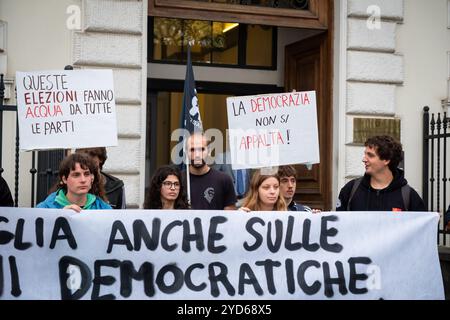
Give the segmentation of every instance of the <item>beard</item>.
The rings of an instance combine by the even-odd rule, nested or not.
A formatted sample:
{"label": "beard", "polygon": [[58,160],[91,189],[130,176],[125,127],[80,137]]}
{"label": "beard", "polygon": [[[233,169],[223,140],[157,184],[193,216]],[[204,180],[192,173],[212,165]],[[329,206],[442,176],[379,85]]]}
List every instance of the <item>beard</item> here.
{"label": "beard", "polygon": [[202,161],[198,160],[191,160],[191,164],[194,168],[198,169],[203,168],[206,164],[205,160],[203,159],[200,160]]}

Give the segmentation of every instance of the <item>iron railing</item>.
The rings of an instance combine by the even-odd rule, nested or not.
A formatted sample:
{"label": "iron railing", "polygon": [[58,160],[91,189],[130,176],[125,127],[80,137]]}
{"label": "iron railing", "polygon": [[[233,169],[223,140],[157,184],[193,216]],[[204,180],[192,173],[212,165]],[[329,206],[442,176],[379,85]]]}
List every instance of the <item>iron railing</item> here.
{"label": "iron railing", "polygon": [[423,199],[429,211],[438,212],[442,215],[438,228],[438,244],[446,246],[450,246],[450,241],[447,237],[450,233],[445,230],[444,221],[444,216],[449,204],[448,199],[450,188],[448,188],[450,181],[447,171],[450,166],[450,158],[447,146],[450,142],[450,118],[448,118],[446,112],[437,114],[432,113],[430,118],[429,107],[425,106],[423,110],[423,184]]}
{"label": "iron railing", "polygon": [[[29,172],[31,175],[31,199],[30,207],[34,207],[39,202],[45,199],[51,186],[54,184],[58,174],[58,169],[59,163],[64,157],[64,150],[57,150],[53,151],[41,151],[37,153],[38,159],[36,158],[36,152],[32,150],[31,168]],[[3,118],[4,112],[14,112],[16,121],[14,156],[14,186],[12,190],[15,207],[18,207],[20,194],[27,191],[20,190],[19,183],[20,161],[19,142],[19,131],[17,111],[17,105],[4,105],[5,91],[4,77],[2,73],[0,76],[0,177],[4,171],[3,160],[3,155],[5,151],[5,147],[3,144],[3,137],[4,133]],[[38,160],[38,168],[36,168],[36,161]],[[36,173],[37,175],[37,189],[36,186]]]}
{"label": "iron railing", "polygon": [[[14,168],[14,186],[13,193],[14,203],[15,207],[18,207],[19,199],[19,172],[20,168],[19,161],[20,157],[19,148],[19,130],[18,126],[17,105],[5,105],[4,103],[5,91],[4,76],[2,73],[0,76],[0,175],[4,172],[3,163],[3,128],[4,130],[3,121],[3,112],[14,112],[16,115],[15,146],[14,151],[14,157],[15,161]],[[35,176],[37,172],[35,165],[36,164],[35,157],[35,153],[33,150],[32,157],[32,163],[30,171],[32,183],[31,184],[31,207],[35,206]]]}

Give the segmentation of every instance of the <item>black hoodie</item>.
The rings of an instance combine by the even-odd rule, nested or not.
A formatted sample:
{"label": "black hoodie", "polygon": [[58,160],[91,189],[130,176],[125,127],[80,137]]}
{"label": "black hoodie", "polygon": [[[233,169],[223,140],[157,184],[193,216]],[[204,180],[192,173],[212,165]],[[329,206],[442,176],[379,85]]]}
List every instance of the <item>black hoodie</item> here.
{"label": "black hoodie", "polygon": [[444,227],[447,226],[447,225],[450,221],[450,204],[444,216]]}
{"label": "black hoodie", "polygon": [[116,177],[101,171],[104,179],[105,192],[108,199],[108,203],[110,204],[113,209],[126,209],[125,197],[124,182]]}
{"label": "black hoodie", "polygon": [[[370,175],[365,174],[358,188],[354,194],[350,202],[349,211],[427,211],[423,201],[416,191],[412,187],[410,193],[409,208],[405,208],[402,195],[401,188],[408,183],[407,182],[401,169],[397,169],[394,173],[393,181],[385,189],[373,189],[370,185]],[[349,199],[353,185],[357,179],[354,179],[346,184],[341,190],[339,196],[336,211],[347,211],[347,208]]]}
{"label": "black hoodie", "polygon": [[14,206],[14,202],[9,188],[7,183],[4,178],[0,176],[0,207],[12,207]]}

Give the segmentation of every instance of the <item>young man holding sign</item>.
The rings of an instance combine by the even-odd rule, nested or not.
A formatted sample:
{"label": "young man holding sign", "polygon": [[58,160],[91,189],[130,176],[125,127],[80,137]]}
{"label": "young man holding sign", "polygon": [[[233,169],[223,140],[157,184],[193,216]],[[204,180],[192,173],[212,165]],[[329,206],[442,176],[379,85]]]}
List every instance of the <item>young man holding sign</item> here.
{"label": "young man holding sign", "polygon": [[396,168],[402,159],[402,145],[389,136],[375,136],[368,139],[365,143],[365,149],[363,158],[363,162],[365,166],[365,175],[361,178],[355,179],[349,182],[341,189],[337,203],[336,211],[427,211],[422,200],[415,190],[409,186],[404,176],[403,170]]}
{"label": "young man holding sign", "polygon": [[208,147],[206,137],[200,133],[194,133],[187,139],[187,152],[189,156],[190,189],[191,193],[191,209],[220,210],[236,210],[235,204],[237,200],[232,180],[227,174],[216,170],[208,166],[205,160],[208,155]]}
{"label": "young man holding sign", "polygon": [[71,209],[79,213],[83,210],[95,210],[112,209],[110,205],[105,201],[104,189],[100,179],[100,175],[97,166],[87,154],[75,153],[68,156],[60,163],[59,174],[58,190],[52,193],[42,202],[37,205],[37,208]]}
{"label": "young man holding sign", "polygon": [[280,193],[283,197],[287,205],[287,209],[290,211],[301,211],[312,212],[313,210],[307,206],[300,204],[296,203],[293,199],[295,194],[296,188],[296,171],[294,167],[289,165],[280,166],[278,170],[278,175],[280,179]]}

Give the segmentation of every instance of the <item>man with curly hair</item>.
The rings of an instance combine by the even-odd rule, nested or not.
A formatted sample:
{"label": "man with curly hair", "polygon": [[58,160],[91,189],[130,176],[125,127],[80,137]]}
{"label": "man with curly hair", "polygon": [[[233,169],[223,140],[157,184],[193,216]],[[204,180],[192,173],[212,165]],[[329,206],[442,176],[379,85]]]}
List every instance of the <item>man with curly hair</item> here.
{"label": "man with curly hair", "polygon": [[423,201],[414,189],[408,185],[403,172],[398,166],[402,159],[402,145],[393,138],[385,135],[371,137],[365,143],[364,157],[362,161],[365,167],[365,173],[363,177],[350,181],[341,189],[336,207],[336,211],[427,211]]}

